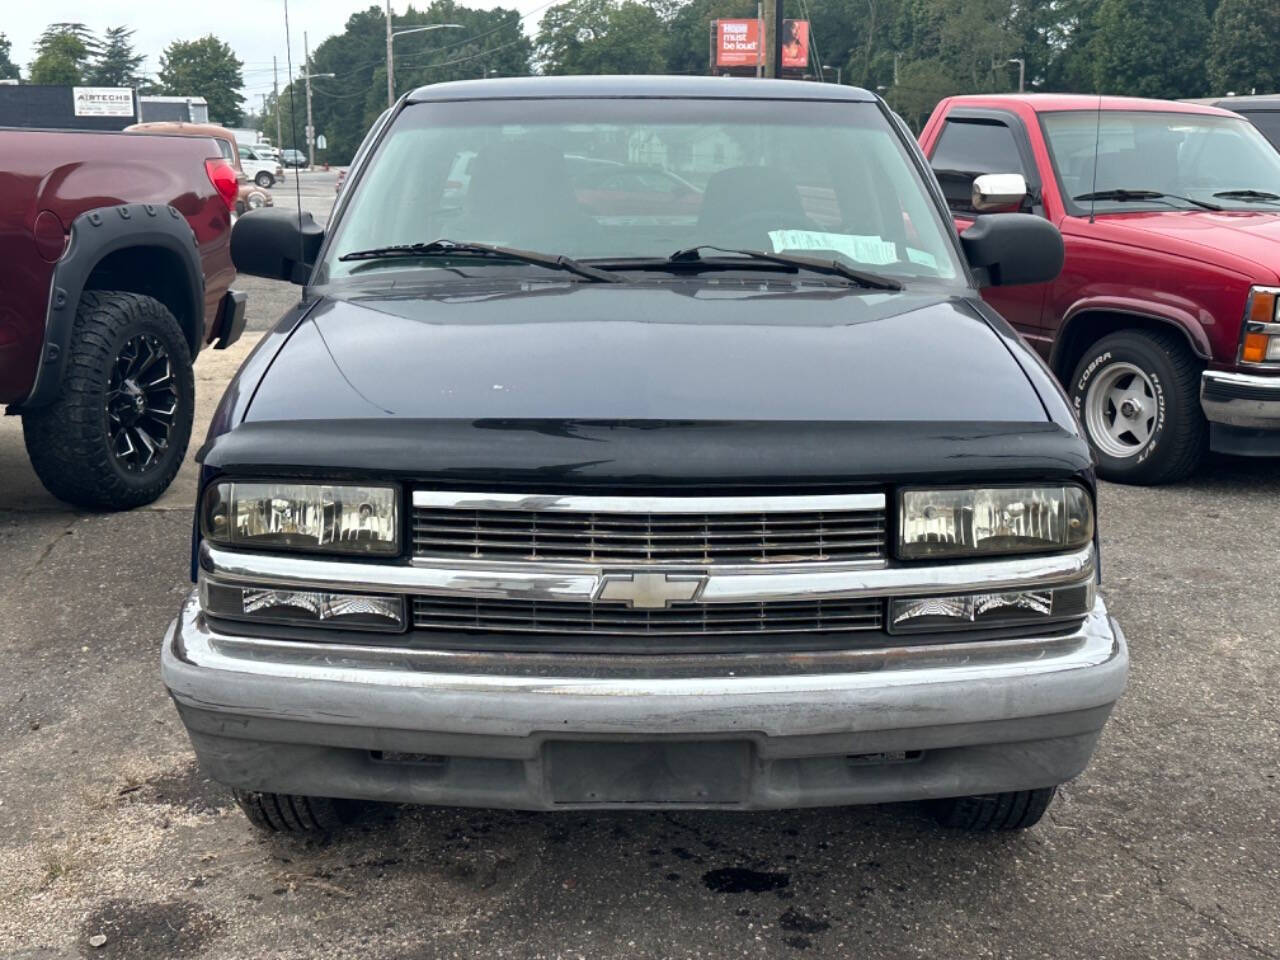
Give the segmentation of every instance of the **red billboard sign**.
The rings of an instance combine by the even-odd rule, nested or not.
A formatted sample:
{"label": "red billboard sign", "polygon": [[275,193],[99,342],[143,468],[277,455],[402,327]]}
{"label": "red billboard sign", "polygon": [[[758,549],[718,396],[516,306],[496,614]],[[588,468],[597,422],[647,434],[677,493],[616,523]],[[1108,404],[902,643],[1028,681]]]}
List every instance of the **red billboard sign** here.
{"label": "red billboard sign", "polygon": [[761,59],[761,36],[760,21],[753,19],[722,19],[717,21],[716,67],[754,67]]}
{"label": "red billboard sign", "polygon": [[783,69],[806,69],[809,64],[809,41],[810,23],[806,20],[785,20],[783,27],[781,64]]}

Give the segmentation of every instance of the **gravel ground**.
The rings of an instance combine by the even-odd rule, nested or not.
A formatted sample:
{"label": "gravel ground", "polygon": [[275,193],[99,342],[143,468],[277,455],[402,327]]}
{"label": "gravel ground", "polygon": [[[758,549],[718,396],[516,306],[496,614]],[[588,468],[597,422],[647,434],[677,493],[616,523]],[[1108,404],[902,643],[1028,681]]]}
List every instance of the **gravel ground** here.
{"label": "gravel ground", "polygon": [[[16,418],[0,420],[0,786],[0,957],[164,958],[709,957],[751,956],[1280,958],[1280,629],[1277,625],[1280,465],[1218,458],[1193,481],[1164,489],[1102,488],[1105,596],[1131,643],[1132,678],[1091,769],[1063,790],[1041,826],[1020,835],[974,836],[940,831],[913,805],[761,814],[677,813],[532,814],[423,808],[375,807],[344,834],[323,843],[264,838],[254,832],[220,787],[202,778],[158,675],[159,640],[185,592],[194,473],[189,467],[155,507],[113,516],[73,512],[42,493],[26,462]],[[229,352],[203,355],[197,367],[201,420],[256,335]],[[291,288],[250,281],[252,329],[262,327],[291,301]],[[304,180],[304,204],[326,211],[333,182],[316,173]]]}

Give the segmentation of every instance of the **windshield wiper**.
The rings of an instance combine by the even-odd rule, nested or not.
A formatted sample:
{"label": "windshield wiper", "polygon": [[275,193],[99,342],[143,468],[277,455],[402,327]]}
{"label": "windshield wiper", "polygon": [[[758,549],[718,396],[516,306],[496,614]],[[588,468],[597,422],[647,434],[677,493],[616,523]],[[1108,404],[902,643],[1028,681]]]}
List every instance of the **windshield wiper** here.
{"label": "windshield wiper", "polygon": [[1176,200],[1188,203],[1207,210],[1216,211],[1222,211],[1222,206],[1184,196],[1165,193],[1159,191],[1143,189],[1111,189],[1078,195],[1072,198],[1077,201],[1088,201],[1097,200],[1123,202],[1138,202],[1152,200]]}
{"label": "windshield wiper", "polygon": [[475,242],[459,242],[441,238],[432,242],[392,245],[351,252],[338,257],[340,261],[400,259],[468,254],[508,259],[565,271],[594,281],[611,283],[626,282],[625,278],[563,255],[544,253]]}
{"label": "windshield wiper", "polygon": [[[850,267],[837,260],[829,260],[786,254],[779,254],[747,249],[726,248],[708,244],[703,244],[676,251],[665,262],[672,264],[707,264],[700,251],[707,250],[730,254],[740,257],[774,263],[841,277],[865,288],[890,291],[900,291],[904,288],[901,282],[884,276]],[[737,266],[732,263],[725,266]]]}
{"label": "windshield wiper", "polygon": [[1280,194],[1252,189],[1238,189],[1218,192],[1213,195],[1218,198],[1269,203],[1280,202]]}

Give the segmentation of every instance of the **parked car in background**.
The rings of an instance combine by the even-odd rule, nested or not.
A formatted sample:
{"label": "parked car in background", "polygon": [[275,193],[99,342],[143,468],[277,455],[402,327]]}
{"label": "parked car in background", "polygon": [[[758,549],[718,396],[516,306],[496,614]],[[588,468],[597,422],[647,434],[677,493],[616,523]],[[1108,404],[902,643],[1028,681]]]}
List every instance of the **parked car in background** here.
{"label": "parked car in background", "polygon": [[137,124],[126,128],[126,132],[134,132],[158,135],[193,136],[209,136],[217,143],[222,156],[236,169],[238,188],[234,211],[239,216],[250,210],[274,205],[270,191],[249,180],[241,164],[236,138],[230,129],[211,124],[197,124],[177,122],[153,122]]}
{"label": "parked car in background", "polygon": [[139,103],[139,122],[181,122],[205,124],[210,122],[207,100],[199,96],[140,95],[138,99]]}
{"label": "parked car in background", "polygon": [[1187,102],[1206,104],[1237,113],[1249,121],[1275,146],[1280,150],[1280,94],[1252,96],[1232,96],[1220,98],[1207,98]]}
{"label": "parked car in background", "polygon": [[[1016,211],[1042,217],[1062,229],[1067,261],[1060,277],[1048,283],[986,291],[986,298],[1032,343],[1065,385],[1106,478],[1122,482],[1163,484],[1194,472],[1208,449],[1246,456],[1280,456],[1280,154],[1242,117],[1211,107],[1176,102],[1070,95],[983,96],[952,97],[939,104],[920,137],[961,231]],[[974,188],[978,177],[1002,174],[1000,195],[986,196]]]}
{"label": "parked car in background", "polygon": [[[162,672],[206,775],[232,787],[249,820],[267,830],[310,832],[333,827],[348,799],[541,809],[749,809],[928,800],[945,825],[975,829],[1027,828],[1041,818],[1057,786],[1084,770],[1127,675],[1126,641],[1100,600],[1091,454],[1058,384],[978,292],[979,285],[1047,282],[1062,265],[1062,238],[1043,217],[994,217],[958,238],[920,150],[876,96],[845,85],[624,75],[440,83],[406,95],[359,155],[327,228],[289,211],[254,211],[238,221],[231,245],[241,272],[303,284],[302,296],[229,385],[203,448],[192,591],[163,643]],[[621,144],[643,144],[682,181],[705,183],[701,206],[654,221],[593,213],[575,203],[569,155],[608,159]],[[462,208],[443,205],[454,158],[473,151]],[[668,183],[644,177],[629,188],[663,194]]]}
{"label": "parked car in background", "polygon": [[280,159],[285,167],[296,168],[300,169],[305,168],[309,165],[307,155],[302,151],[292,148],[283,149]]}
{"label": "parked car in background", "polygon": [[152,502],[168,487],[185,456],[194,415],[193,359],[204,344],[226,347],[238,338],[244,326],[244,294],[229,291],[235,273],[229,250],[231,215],[237,197],[237,172],[210,136],[151,136],[129,133],[0,130],[0,291],[0,401],[21,418],[26,446],[37,475],[53,495],[82,507],[120,509]]}
{"label": "parked car in background", "polygon": [[246,145],[238,145],[238,149],[241,165],[248,176],[252,178],[257,185],[264,188],[270,188],[277,181],[284,179],[283,167],[280,161],[265,151]]}

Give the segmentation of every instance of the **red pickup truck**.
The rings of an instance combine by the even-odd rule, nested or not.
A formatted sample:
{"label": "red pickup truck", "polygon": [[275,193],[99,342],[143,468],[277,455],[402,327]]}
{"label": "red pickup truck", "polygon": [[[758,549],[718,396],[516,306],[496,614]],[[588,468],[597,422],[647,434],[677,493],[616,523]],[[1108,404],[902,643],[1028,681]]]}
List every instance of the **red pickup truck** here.
{"label": "red pickup truck", "polygon": [[1067,257],[1060,276],[1050,284],[990,287],[985,297],[1033,344],[1063,383],[1097,455],[1101,476],[1129,483],[1166,483],[1192,474],[1208,448],[1237,455],[1280,456],[1280,155],[1251,124],[1228,111],[1185,103],[1072,95],[955,96],[940,103],[919,137],[961,231],[978,216],[1016,210],[1042,215],[1061,229]]}
{"label": "red pickup truck", "polygon": [[120,509],[151,502],[169,486],[186,453],[194,412],[193,358],[204,343],[227,347],[244,329],[244,295],[228,290],[235,274],[230,255],[231,212],[238,190],[236,172],[210,137],[164,137],[122,133],[0,129],[0,403],[22,418],[25,443],[38,477],[55,496],[82,507]]}

